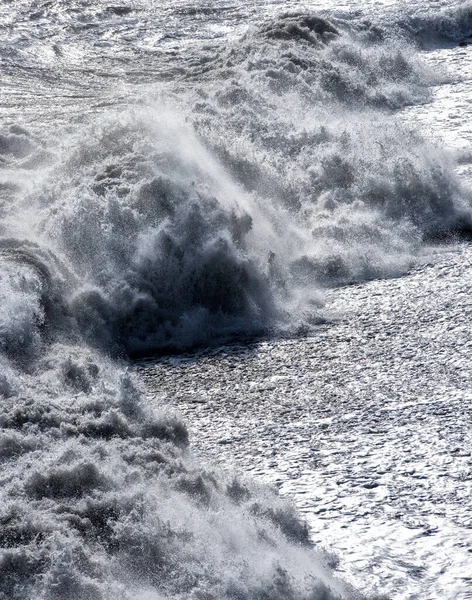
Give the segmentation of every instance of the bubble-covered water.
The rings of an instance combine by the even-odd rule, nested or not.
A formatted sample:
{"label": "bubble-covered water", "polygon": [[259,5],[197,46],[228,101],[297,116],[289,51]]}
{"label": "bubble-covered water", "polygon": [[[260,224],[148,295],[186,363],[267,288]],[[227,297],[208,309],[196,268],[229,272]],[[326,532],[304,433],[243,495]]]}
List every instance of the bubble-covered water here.
{"label": "bubble-covered water", "polygon": [[269,490],[228,478],[193,460],[184,423],[170,413],[153,414],[126,362],[129,356],[184,349],[247,336],[307,333],[323,319],[324,290],[359,281],[403,275],[418,258],[426,241],[470,233],[472,195],[456,172],[457,154],[437,147],[404,117],[403,108],[425,104],[448,77],[421,59],[418,47],[456,42],[472,33],[470,3],[435,3],[417,8],[386,2],[380,14],[370,3],[312,7],[298,2],[244,5],[132,2],[121,5],[85,1],[51,3],[42,1],[6,2],[0,9],[2,79],[0,149],[0,405],[2,478],[1,511],[0,597],[7,598],[349,598],[356,593],[334,576],[327,557],[313,549],[307,530],[292,509]]}

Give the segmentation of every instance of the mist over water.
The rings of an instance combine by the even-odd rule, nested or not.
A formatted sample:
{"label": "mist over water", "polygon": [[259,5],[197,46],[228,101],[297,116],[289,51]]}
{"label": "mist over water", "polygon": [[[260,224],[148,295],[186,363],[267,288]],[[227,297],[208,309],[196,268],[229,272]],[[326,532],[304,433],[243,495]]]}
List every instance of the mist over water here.
{"label": "mist over water", "polygon": [[[435,33],[452,38],[471,34],[469,6],[432,16],[426,9],[396,21],[295,11],[277,11],[228,41],[202,33],[198,50],[180,40],[178,59],[166,41],[151,54],[146,38],[156,8],[91,6],[87,3],[53,6],[20,3],[18,35],[0,50],[7,74],[0,141],[0,297],[0,458],[2,462],[0,598],[75,598],[313,599],[358,597],[331,574],[326,558],[311,548],[306,527],[274,492],[225,478],[192,461],[186,428],[174,415],[150,413],[124,357],[221,342],[239,336],[306,332],[320,320],[324,289],[370,279],[402,275],[414,264],[425,240],[470,231],[471,195],[454,173],[454,157],[430,144],[398,117],[399,108],[427,101],[438,76],[423,64],[414,45]],[[220,12],[168,8],[162,14],[195,28],[199,21],[218,21]],[[89,44],[95,62],[85,68],[80,53]],[[106,89],[106,75],[124,82]],[[9,32],[9,16],[2,10],[2,27]],[[65,101],[47,99],[54,89]],[[82,116],[68,123],[79,105]],[[126,52],[123,40],[134,32]]]}
{"label": "mist over water", "polygon": [[[71,316],[88,342],[103,348],[143,353],[167,346],[182,348],[239,333],[252,334],[274,329],[305,327],[315,319],[321,288],[402,273],[410,267],[423,238],[469,229],[470,221],[470,193],[462,187],[453,171],[453,160],[401,123],[392,113],[401,106],[428,100],[428,86],[434,79],[410,48],[377,26],[292,14],[254,29],[223,52],[186,72],[178,97],[154,99],[151,106],[101,115],[62,143],[53,163],[20,203],[25,211],[20,227],[27,221],[71,271],[63,296]],[[33,144],[26,132],[5,134],[8,155],[28,151]],[[18,206],[15,202],[13,220],[18,220]]]}

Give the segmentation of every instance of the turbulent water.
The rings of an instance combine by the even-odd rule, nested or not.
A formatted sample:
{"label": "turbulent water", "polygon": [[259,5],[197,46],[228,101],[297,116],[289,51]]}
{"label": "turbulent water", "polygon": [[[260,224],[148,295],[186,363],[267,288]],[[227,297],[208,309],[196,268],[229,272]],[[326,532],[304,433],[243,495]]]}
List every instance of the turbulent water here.
{"label": "turbulent water", "polygon": [[472,34],[471,2],[362,3],[237,2],[232,4],[139,1],[113,5],[101,1],[3,1],[0,7],[1,114],[0,147],[0,458],[2,462],[0,513],[0,599],[172,598],[290,600],[360,597],[334,574],[329,557],[313,549],[308,530],[293,510],[272,491],[220,475],[191,458],[186,427],[172,414],[151,411],[128,364],[129,358],[255,336],[295,335],[312,331],[323,317],[324,290],[351,283],[402,275],[415,263],[426,242],[469,234],[472,226],[472,193],[457,173],[457,164],[470,162],[466,152],[442,150],[403,117],[405,108],[429,103],[433,87],[449,81],[450,74],[423,60],[421,51],[460,42]]}

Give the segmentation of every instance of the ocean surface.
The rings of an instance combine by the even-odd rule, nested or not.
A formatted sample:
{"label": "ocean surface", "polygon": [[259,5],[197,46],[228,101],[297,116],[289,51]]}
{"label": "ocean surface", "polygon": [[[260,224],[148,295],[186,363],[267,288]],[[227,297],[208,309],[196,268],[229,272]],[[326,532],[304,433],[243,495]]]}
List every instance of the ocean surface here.
{"label": "ocean surface", "polygon": [[472,193],[472,4],[469,0],[355,1],[208,1],[0,0],[0,600],[332,600],[336,599],[461,600],[472,597],[471,271]]}

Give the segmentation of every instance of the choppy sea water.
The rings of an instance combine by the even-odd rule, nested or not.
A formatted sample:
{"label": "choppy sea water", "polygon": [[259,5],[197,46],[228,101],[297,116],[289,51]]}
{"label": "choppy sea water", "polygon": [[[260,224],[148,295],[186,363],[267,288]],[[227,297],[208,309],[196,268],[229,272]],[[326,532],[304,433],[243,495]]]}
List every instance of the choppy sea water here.
{"label": "choppy sea water", "polygon": [[[470,450],[468,372],[468,238],[472,223],[470,182],[471,134],[467,117],[470,95],[472,8],[470,2],[223,3],[85,2],[4,2],[0,7],[0,169],[0,458],[3,467],[0,503],[0,597],[61,599],[152,598],[234,599],[347,598],[385,593],[392,598],[470,598]],[[172,352],[177,357],[137,371],[133,358]],[[276,483],[303,513],[307,523],[266,483]],[[234,343],[210,354],[188,354],[189,349]]]}
{"label": "choppy sea water", "polygon": [[401,278],[371,282],[335,291],[329,301],[331,319],[305,340],[291,339],[235,345],[143,363],[142,373],[155,404],[164,402],[181,413],[187,423],[196,454],[228,472],[239,471],[277,487],[283,495],[292,498],[311,527],[311,535],[316,544],[337,554],[339,572],[359,589],[383,591],[388,598],[469,598],[471,594],[471,436],[470,347],[472,342],[469,328],[471,247],[465,246],[435,253],[428,262]]}

